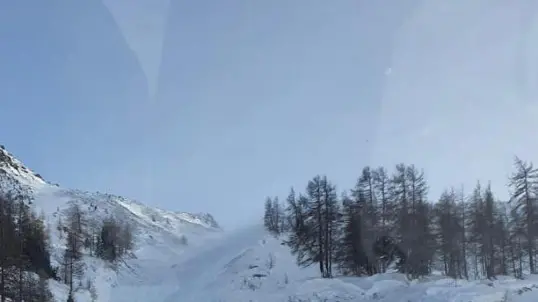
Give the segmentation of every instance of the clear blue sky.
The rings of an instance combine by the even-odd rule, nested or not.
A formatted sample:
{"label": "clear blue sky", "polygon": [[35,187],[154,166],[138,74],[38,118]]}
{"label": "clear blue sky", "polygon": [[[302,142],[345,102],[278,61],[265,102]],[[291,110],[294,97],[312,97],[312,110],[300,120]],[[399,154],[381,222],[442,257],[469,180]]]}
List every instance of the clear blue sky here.
{"label": "clear blue sky", "polygon": [[[452,5],[438,6],[413,0],[353,1],[208,1],[141,0],[43,1],[7,1],[0,10],[0,73],[0,138],[9,150],[44,177],[63,186],[121,194],[160,207],[175,210],[212,213],[223,226],[234,226],[258,218],[266,195],[285,195],[292,185],[302,190],[308,179],[318,173],[326,174],[342,189],[351,187],[363,166],[370,163],[414,162],[431,176],[433,193],[437,194],[442,186],[483,178],[495,172],[502,187],[505,179],[505,166],[510,164],[512,152],[508,147],[488,157],[487,151],[504,145],[488,126],[463,139],[472,125],[502,120],[507,108],[497,106],[496,113],[479,110],[496,97],[499,104],[531,98],[532,70],[521,70],[524,61],[502,64],[513,59],[514,53],[532,53],[528,31],[526,40],[518,27],[502,27],[513,22],[521,7],[515,4],[505,17],[502,4],[490,5],[483,23],[477,21],[487,3],[481,0],[470,6],[459,0]],[[525,93],[498,98],[500,92],[490,87],[504,81],[490,75],[507,70],[516,70],[517,88]],[[481,148],[474,153],[445,151],[457,140],[477,143]],[[460,123],[472,98],[477,111],[492,118],[467,119],[466,127]],[[485,57],[489,44],[500,45],[520,45]],[[504,139],[517,129],[493,123]],[[528,149],[528,141],[521,134],[514,152]],[[486,65],[499,67],[484,71],[475,64],[477,57]],[[519,129],[530,127],[515,113]],[[468,28],[477,28],[464,38],[458,34]],[[470,174],[463,170],[480,158]],[[484,170],[502,160],[501,167]],[[450,110],[454,115],[440,123]],[[485,143],[476,139],[488,133]],[[538,61],[528,54],[525,60]]]}

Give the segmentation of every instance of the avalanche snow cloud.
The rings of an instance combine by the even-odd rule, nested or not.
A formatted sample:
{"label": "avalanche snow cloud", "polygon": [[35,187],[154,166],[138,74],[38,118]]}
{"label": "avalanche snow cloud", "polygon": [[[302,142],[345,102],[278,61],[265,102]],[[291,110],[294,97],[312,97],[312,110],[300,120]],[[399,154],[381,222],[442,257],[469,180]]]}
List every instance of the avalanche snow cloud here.
{"label": "avalanche snow cloud", "polygon": [[[400,162],[413,163],[430,171],[444,171],[436,174],[436,181],[442,185],[450,184],[459,185],[462,179],[467,184],[473,184],[478,179],[491,179],[494,187],[503,189],[514,155],[536,161],[534,152],[538,147],[538,137],[533,134],[538,111],[538,2],[530,0],[500,1],[480,0],[454,0],[450,1],[423,1],[411,14],[395,36],[391,66],[386,78],[374,157],[376,163],[390,164]],[[505,169],[501,173],[492,171],[491,165]],[[432,185],[432,194],[438,195],[441,189]],[[465,167],[464,171],[457,171],[452,167]]]}

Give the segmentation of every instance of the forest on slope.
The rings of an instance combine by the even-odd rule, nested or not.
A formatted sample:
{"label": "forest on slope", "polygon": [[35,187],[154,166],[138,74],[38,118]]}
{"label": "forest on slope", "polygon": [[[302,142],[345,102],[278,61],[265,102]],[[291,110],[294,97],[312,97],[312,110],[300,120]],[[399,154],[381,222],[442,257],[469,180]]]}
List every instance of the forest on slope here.
{"label": "forest on slope", "polygon": [[[88,280],[83,279],[85,268],[84,256],[97,257],[113,265],[126,256],[133,246],[133,234],[129,225],[123,224],[111,217],[102,221],[102,225],[92,225],[88,223],[86,216],[77,203],[72,203],[68,209],[64,221],[59,217],[54,224],[61,236],[61,247],[55,247],[51,246],[49,221],[45,221],[44,214],[37,215],[33,208],[33,194],[22,184],[9,176],[4,170],[0,170],[0,301],[50,302],[55,301],[49,286],[49,280],[55,280],[66,284],[69,289],[68,301],[74,301],[74,293],[80,290],[88,290],[93,300],[97,302],[97,294],[93,284]],[[62,250],[60,259],[54,259],[52,251],[54,247]]]}

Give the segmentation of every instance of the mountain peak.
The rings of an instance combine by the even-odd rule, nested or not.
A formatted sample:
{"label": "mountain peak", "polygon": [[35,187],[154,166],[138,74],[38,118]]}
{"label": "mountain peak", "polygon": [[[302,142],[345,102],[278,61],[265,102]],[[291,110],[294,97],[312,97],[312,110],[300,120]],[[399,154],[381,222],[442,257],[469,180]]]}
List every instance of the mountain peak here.
{"label": "mountain peak", "polygon": [[23,163],[10,153],[7,150],[3,145],[0,145],[0,173],[7,175],[12,179],[21,184],[27,186],[31,188],[37,188],[49,183],[39,174],[26,167]]}
{"label": "mountain peak", "polygon": [[220,226],[212,215],[208,213],[198,213],[197,215],[201,217],[209,226],[219,229],[220,227]]}

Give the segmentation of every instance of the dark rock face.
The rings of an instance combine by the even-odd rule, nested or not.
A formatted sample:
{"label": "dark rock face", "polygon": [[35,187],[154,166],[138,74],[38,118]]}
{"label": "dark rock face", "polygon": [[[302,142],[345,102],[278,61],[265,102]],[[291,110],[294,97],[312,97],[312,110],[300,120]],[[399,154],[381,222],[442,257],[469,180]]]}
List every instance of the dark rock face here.
{"label": "dark rock face", "polygon": [[44,180],[41,175],[32,172],[21,163],[14,158],[5,148],[2,144],[0,147],[0,172],[1,170],[3,174],[4,173],[8,172],[6,170],[10,168],[16,171],[21,174],[30,174],[42,180]]}
{"label": "dark rock face", "polygon": [[200,215],[205,222],[212,227],[215,228],[219,229],[220,227],[219,225],[212,215],[208,213],[202,213],[204,214],[200,214]]}

